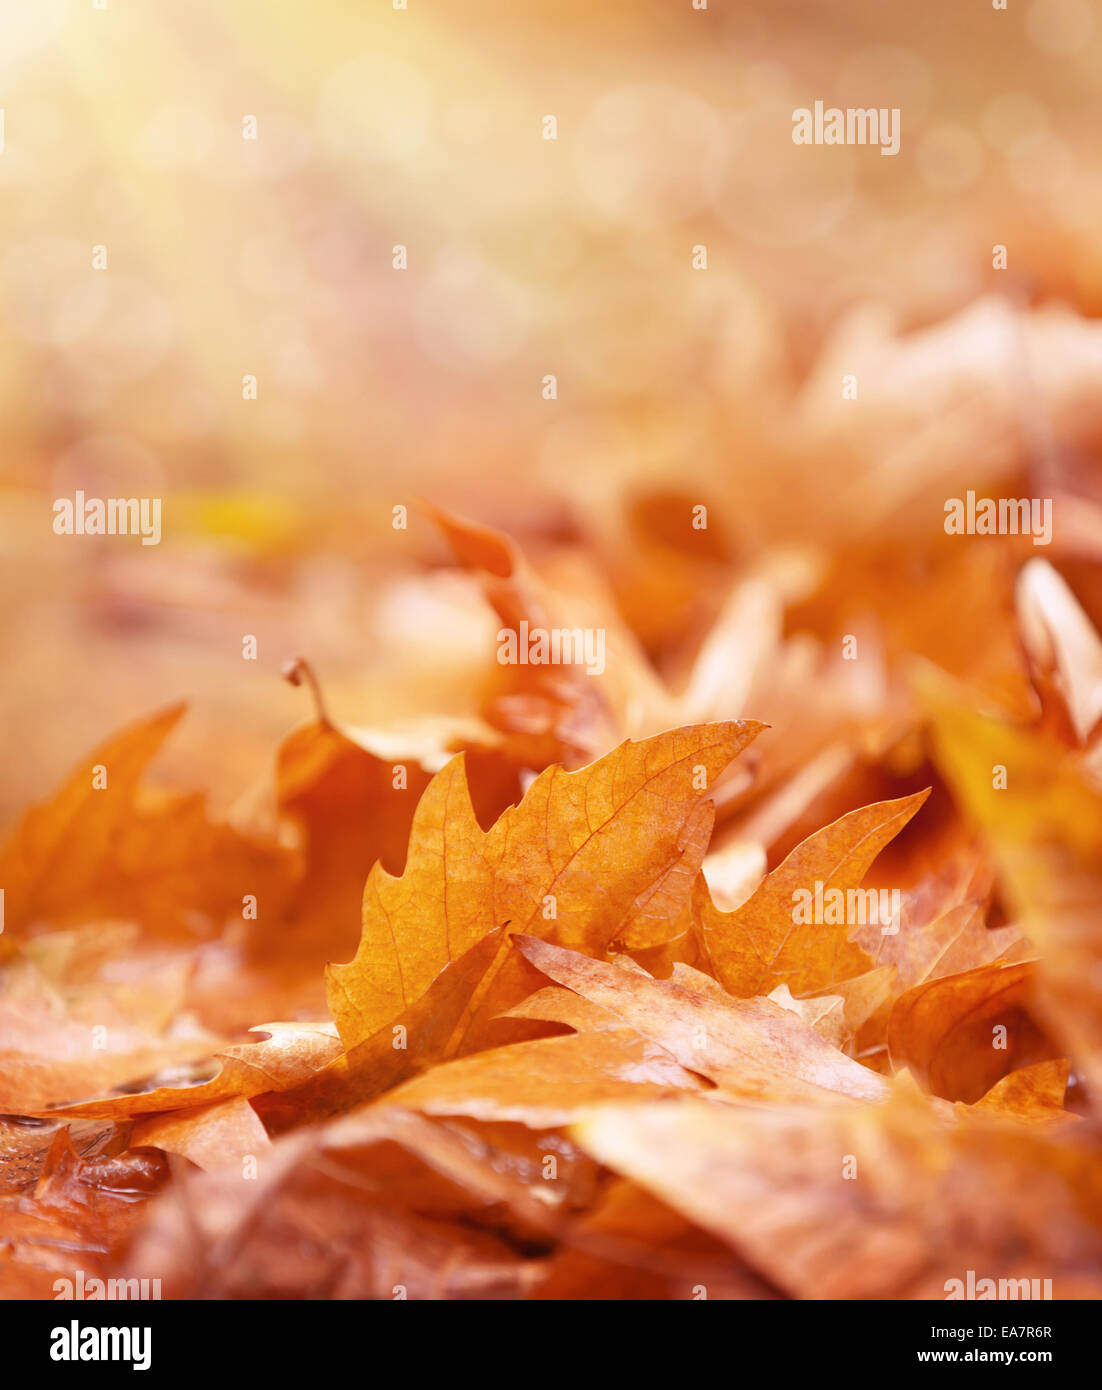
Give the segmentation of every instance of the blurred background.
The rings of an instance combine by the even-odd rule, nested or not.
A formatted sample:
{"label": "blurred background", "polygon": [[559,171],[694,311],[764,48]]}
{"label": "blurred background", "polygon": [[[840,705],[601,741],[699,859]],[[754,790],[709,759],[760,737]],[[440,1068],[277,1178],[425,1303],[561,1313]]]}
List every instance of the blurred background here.
{"label": "blurred background", "polygon": [[[945,497],[1019,481],[1075,501],[1053,553],[1097,624],[1102,476],[1102,8],[1088,0],[928,1],[924,5],[776,0],[599,0],[407,0],[102,0],[0,0],[0,484],[1,818],[43,795],[73,761],[120,723],[184,695],[193,710],[161,764],[174,781],[202,780],[225,803],[270,766],[275,741],[310,708],[278,675],[286,657],[307,656],[337,712],[359,723],[473,710],[497,624],[425,519],[395,531],[391,508],[425,498],[511,532],[537,564],[566,548],[586,551],[658,670],[705,631],[732,579],[784,562],[787,625],[829,631],[828,576],[851,562],[867,590],[879,569],[939,533]],[[52,501],[80,489],[92,496],[163,496],[163,541],[53,535]],[[792,145],[792,110],[824,104],[901,109],[901,153]],[[697,502],[710,507],[707,537],[672,524]],[[258,661],[242,661],[242,635],[257,636]],[[858,376],[858,400],[842,399],[842,374]]]}

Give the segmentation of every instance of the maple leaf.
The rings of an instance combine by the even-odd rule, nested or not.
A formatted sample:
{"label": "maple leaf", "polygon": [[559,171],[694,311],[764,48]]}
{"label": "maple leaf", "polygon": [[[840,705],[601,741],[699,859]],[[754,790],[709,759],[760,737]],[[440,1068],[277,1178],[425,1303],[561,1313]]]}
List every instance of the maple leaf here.
{"label": "maple leaf", "polygon": [[503,927],[494,929],[454,960],[448,962],[426,990],[393,1021],[336,1056],[297,1085],[279,1093],[271,1091],[258,1097],[258,1105],[268,1122],[282,1128],[296,1123],[339,1114],[396,1086],[434,1064],[450,1051],[453,1039],[467,1012],[471,997],[502,950]]}
{"label": "maple leaf", "polygon": [[[789,773],[802,788],[811,781],[803,764],[814,755],[828,782],[852,764],[858,728],[872,722],[870,708],[884,680],[824,652],[804,636],[782,644],[782,606],[776,584],[760,576],[723,582],[729,591],[692,658],[662,677],[654,670],[633,631],[624,624],[612,595],[605,592],[603,577],[575,553],[551,566],[552,578],[536,577],[517,545],[507,535],[431,508],[427,508],[448,538],[461,565],[480,576],[488,600],[504,626],[501,633],[547,629],[560,623],[567,629],[595,628],[605,635],[609,654],[602,672],[585,671],[577,663],[496,665],[487,719],[505,731],[509,746],[535,768],[558,762],[573,768],[614,746],[624,735],[636,739],[672,726],[738,717],[767,706],[776,731],[768,746],[715,787],[717,814],[724,815],[744,797],[761,792]],[[812,680],[819,697],[810,713],[803,695]],[[791,802],[791,787],[777,794]]]}
{"label": "maple leaf", "polygon": [[288,853],[275,839],[242,831],[227,822],[212,820],[202,796],[153,790],[142,782],[143,774],[186,708],[180,704],[128,725],[84,760],[47,802],[29,811],[0,850],[0,879],[5,885],[5,924],[14,937],[40,926],[59,927],[112,916],[137,921],[159,936],[192,939],[197,935],[213,936],[229,911],[240,913],[244,884],[255,891],[262,883],[273,906],[292,875]]}
{"label": "maple leaf", "polygon": [[560,1037],[538,1039],[486,1050],[440,1065],[391,1093],[393,1103],[439,1116],[462,1115],[485,1121],[521,1123],[536,1128],[551,1128],[569,1124],[598,1105],[628,1101],[654,1100],[702,1089],[702,1083],[676,1061],[669,1049],[656,1045],[632,1028],[615,1028]]}
{"label": "maple leaf", "polygon": [[477,1053],[428,1071],[390,1094],[390,1101],[435,1115],[467,1115],[479,1120],[512,1121],[543,1127],[566,1124],[594,1106],[630,1099],[634,1101],[701,1089],[700,1076],[718,1085],[716,1096],[777,1100],[842,1094],[870,1102],[884,1099],[886,1083],[830,1045],[797,1016],[768,1000],[736,1000],[707,978],[680,965],[671,981],[658,981],[625,960],[612,965],[528,936],[514,935],[513,944],[537,968],[581,996],[573,1005],[543,990],[510,1011],[510,1015],[563,1021],[578,1030],[574,1036],[537,1039]]}
{"label": "maple leaf", "polygon": [[[534,6],[503,28],[495,6],[453,6],[446,23],[364,20],[357,5],[271,6],[272,24],[206,24],[196,11],[262,8],[166,5],[166,25],[53,23],[57,0],[0,29],[49,94],[49,119],[14,120],[4,244],[8,446],[0,479],[3,776],[0,845],[0,1298],[114,1297],[106,1278],[158,1279],[157,1297],[197,1299],[922,1299],[1102,1295],[1102,280],[1098,143],[1082,97],[1100,54],[1085,0],[1044,0],[990,32],[995,91],[937,30],[948,5],[879,8],[875,52],[864,6],[750,5],[746,78],[661,7]],[[843,85],[906,95],[917,158],[791,150],[785,76],[833,79],[847,52]],[[241,148],[146,109],[198,60],[215,121],[239,99],[218,89],[221,32],[224,77],[263,71],[287,132],[248,115]],[[90,282],[80,214],[102,168],[118,168],[159,253],[122,234]],[[801,1348],[814,1376],[868,1341],[868,1317],[832,1312],[831,1339],[788,1340],[768,1364],[793,1376]],[[564,107],[537,135],[518,98],[518,72]],[[192,253],[230,223],[258,227],[241,256]],[[952,1360],[1044,1358],[989,1348],[917,1354]],[[234,1335],[253,1380],[265,1340]],[[871,143],[899,151],[896,106]],[[994,291],[975,270],[990,225]],[[680,16],[705,41],[724,15]],[[163,162],[182,191],[165,213]]]}
{"label": "maple leaf", "polygon": [[875,923],[858,926],[854,938],[874,960],[893,969],[899,987],[904,988],[1000,960],[1009,960],[1027,948],[1017,927],[986,928],[984,908],[974,902],[959,903],[928,921],[915,920],[904,906],[898,933],[885,935]]}

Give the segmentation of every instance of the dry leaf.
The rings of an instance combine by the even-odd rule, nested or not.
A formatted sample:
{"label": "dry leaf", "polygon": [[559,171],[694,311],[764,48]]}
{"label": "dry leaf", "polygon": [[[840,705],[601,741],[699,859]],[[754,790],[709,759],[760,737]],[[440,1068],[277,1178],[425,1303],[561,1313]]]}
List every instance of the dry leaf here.
{"label": "dry leaf", "polygon": [[1012,965],[989,965],[966,973],[938,978],[905,992],[893,1005],[888,1030],[888,1044],[893,1066],[913,1072],[934,1094],[949,1100],[977,1101],[1009,1072],[1057,1057],[1059,1051],[1028,1012],[1035,966],[1031,963]]}
{"label": "dry leaf", "polygon": [[1036,1003],[1043,1020],[1087,1080],[1096,1104],[1102,1085],[1102,801],[1083,776],[1073,754],[1061,750],[1042,735],[1001,723],[961,706],[953,690],[927,672],[922,687],[933,716],[937,758],[957,798],[987,835],[1013,908],[1038,955]]}
{"label": "dry leaf", "polygon": [[1051,1280],[1054,1298],[1097,1297],[1102,1290],[1102,1199],[1097,1136],[1053,1133],[990,1115],[964,1115],[952,1126],[914,1094],[902,1093],[885,1106],[712,1107],[689,1101],[601,1110],[574,1128],[579,1141],[597,1157],[727,1242],[752,1270],[794,1297],[945,1299],[970,1270],[983,1278],[1025,1280]]}
{"label": "dry leaf", "polygon": [[732,999],[713,981],[686,966],[676,966],[672,980],[660,981],[635,971],[627,971],[532,938],[520,937],[516,943],[526,958],[542,972],[604,1008],[642,1036],[658,1044],[685,1067],[707,1077],[729,1095],[770,1100],[812,1098],[816,1088],[866,1101],[883,1100],[888,1090],[879,1077],[849,1059],[793,1013],[768,999]]}
{"label": "dry leaf", "polygon": [[[353,962],[328,969],[330,1008],[349,1049],[392,1021],[422,994],[441,969],[497,926],[541,932],[566,944],[601,952],[616,938],[662,941],[674,911],[685,902],[706,848],[711,807],[702,797],[715,778],[760,730],[754,721],[682,729],[638,744],[629,743],[574,774],[551,767],[529,787],[520,805],[505,812],[488,833],[480,829],[472,808],[462,761],[457,758],[434,778],[415,812],[405,872],[397,879],[376,865],[364,891],[363,936]],[[494,1013],[519,999],[508,964],[492,987]]]}
{"label": "dry leaf", "polygon": [[[796,996],[830,989],[838,983],[868,971],[872,963],[866,953],[851,940],[856,923],[845,898],[859,888],[877,854],[904,827],[926,799],[927,792],[853,811],[806,840],[771,873],[741,907],[728,914],[716,909],[705,887],[698,887],[694,903],[704,942],[718,979],[730,993],[745,997],[769,992],[786,983]],[[811,920],[797,921],[797,909],[806,905],[797,895],[807,893]],[[832,914],[827,896],[830,892],[842,894],[841,910]]]}
{"label": "dry leaf", "polygon": [[267,1132],[247,1100],[239,1096],[190,1109],[144,1119],[135,1125],[130,1137],[131,1146],[135,1148],[153,1148],[185,1158],[206,1171],[232,1164],[241,1165],[242,1160],[252,1160],[270,1145]]}

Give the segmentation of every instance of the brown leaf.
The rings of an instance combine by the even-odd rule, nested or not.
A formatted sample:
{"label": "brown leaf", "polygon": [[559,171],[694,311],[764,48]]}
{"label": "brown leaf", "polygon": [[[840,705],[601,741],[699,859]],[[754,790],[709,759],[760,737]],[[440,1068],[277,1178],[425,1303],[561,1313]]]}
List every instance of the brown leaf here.
{"label": "brown leaf", "polygon": [[282,1094],[270,1093],[257,1099],[265,1119],[282,1129],[295,1123],[333,1116],[373,1098],[435,1064],[447,1052],[482,979],[503,951],[503,929],[497,927],[455,960],[448,963],[425,992],[388,1025],[333,1058],[324,1067]]}
{"label": "brown leaf", "polygon": [[104,1144],[85,1156],[76,1150],[66,1129],[56,1129],[33,1193],[5,1193],[0,1199],[0,1290],[5,1298],[81,1297],[73,1292],[78,1283],[88,1286],[86,1297],[106,1297],[102,1284],[98,1291],[89,1282],[105,1275],[107,1262],[116,1255],[143,1220],[145,1202],[158,1192],[168,1176],[164,1158],[153,1152],[122,1154],[118,1144]]}
{"label": "brown leaf", "polygon": [[556,1184],[544,1178],[539,1163],[530,1173],[508,1163],[487,1131],[483,1153],[472,1146],[470,1136],[396,1107],[367,1106],[331,1123],[278,1140],[262,1159],[256,1181],[245,1183],[233,1171],[201,1175],[159,1202],[138,1243],[128,1252],[122,1274],[162,1273],[167,1297],[228,1297],[423,1298],[522,1297],[541,1269],[538,1261],[518,1255],[516,1246],[544,1238],[559,1220],[552,1198]]}
{"label": "brown leaf", "polygon": [[773,1291],[735,1258],[722,1243],[633,1183],[618,1180],[606,1191],[600,1204],[564,1233],[564,1248],[548,1265],[545,1275],[533,1290],[532,1297],[539,1300],[707,1299],[716,1300],[773,1298]]}
{"label": "brown leaf", "polygon": [[291,878],[291,862],[286,850],[273,839],[240,830],[228,823],[211,819],[204,796],[153,789],[141,782],[145,770],[184,711],[182,703],[125,728],[82,763],[50,800],[28,812],[0,852],[0,881],[5,884],[5,926],[18,935],[36,927],[72,925],[115,916],[141,923],[148,934],[186,939],[214,935],[230,911],[240,917],[243,895],[250,891],[266,898],[270,911]]}

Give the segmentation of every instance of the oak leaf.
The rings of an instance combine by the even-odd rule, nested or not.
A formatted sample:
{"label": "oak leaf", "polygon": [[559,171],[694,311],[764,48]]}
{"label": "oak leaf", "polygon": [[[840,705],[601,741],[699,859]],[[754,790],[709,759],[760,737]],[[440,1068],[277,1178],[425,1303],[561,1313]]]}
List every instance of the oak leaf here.
{"label": "oak leaf", "polygon": [[1059,1050],[1031,1016],[1029,1005],[1033,990],[1034,963],[993,964],[960,974],[936,978],[905,992],[893,1005],[888,1028],[888,1046],[893,1065],[918,1077],[934,1094],[949,1100],[976,1102],[1009,1072],[1059,1056]]}
{"label": "oak leaf", "polygon": [[[769,875],[737,910],[726,914],[715,907],[705,885],[697,884],[693,906],[716,977],[730,993],[744,997],[767,993],[785,983],[796,996],[832,989],[839,982],[864,974],[873,965],[867,953],[851,940],[856,921],[847,925],[845,912],[841,921],[814,922],[814,902],[835,889],[845,897],[859,887],[877,855],[912,818],[929,795],[925,791],[899,800],[879,803],[850,812],[804,841]],[[796,921],[797,894],[806,894],[813,907],[812,920]]]}
{"label": "oak leaf", "polygon": [[952,1124],[913,1089],[902,1085],[887,1106],[709,1106],[693,1100],[601,1109],[574,1126],[573,1133],[595,1156],[729,1243],[750,1268],[794,1298],[944,1298],[972,1271],[994,1279],[1052,1279],[1052,1297],[1098,1297],[1102,1292],[1102,1194],[1097,1135],[1053,1130],[974,1110]]}
{"label": "oak leaf", "polygon": [[1011,909],[1037,954],[1036,1005],[1051,1034],[1060,1040],[1074,1066],[1081,1069],[1096,1107],[1102,1098],[1102,796],[1090,781],[1080,760],[1044,735],[971,710],[960,691],[931,669],[918,677],[919,688],[931,716],[937,762],[961,806],[986,835],[996,860],[999,876]]}
{"label": "oak leaf", "polygon": [[[506,811],[487,833],[480,828],[472,808],[461,757],[452,761],[431,781],[414,815],[406,868],[397,879],[376,864],[364,889],[362,938],[354,960],[327,970],[330,1009],[349,1050],[389,1023],[424,993],[441,969],[498,925],[545,935],[564,944],[602,954],[616,938],[661,942],[670,931],[670,916],[687,898],[704,854],[712,821],[705,789],[762,728],[753,720],[675,730],[637,744],[628,742],[596,762],[571,774],[556,766],[544,771],[529,787],[519,805]],[[491,995],[481,1001],[471,1027],[517,1002],[527,990],[516,983],[523,975],[510,956],[497,974]]]}
{"label": "oak leaf", "polygon": [[517,937],[517,948],[542,972],[618,1017],[627,1027],[660,1046],[686,1068],[710,1079],[726,1094],[772,1100],[810,1098],[819,1090],[867,1101],[884,1100],[888,1089],[881,1079],[831,1045],[797,1015],[766,998],[736,999],[711,980],[688,967],[676,966],[671,980],[654,980],[644,973],[626,970],[533,938]]}

